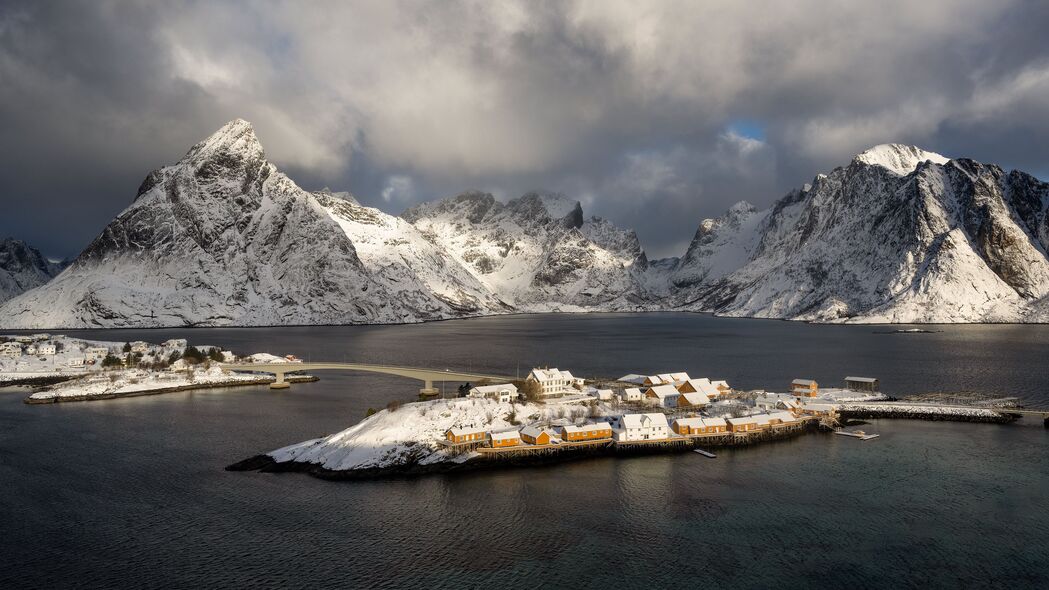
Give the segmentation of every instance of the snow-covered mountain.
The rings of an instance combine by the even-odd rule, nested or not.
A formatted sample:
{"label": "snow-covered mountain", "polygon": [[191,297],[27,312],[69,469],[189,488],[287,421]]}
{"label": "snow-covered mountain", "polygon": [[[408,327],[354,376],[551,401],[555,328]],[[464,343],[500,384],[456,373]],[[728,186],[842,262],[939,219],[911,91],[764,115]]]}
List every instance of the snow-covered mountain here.
{"label": "snow-covered mountain", "polygon": [[641,279],[647,267],[647,260],[634,231],[620,229],[600,218],[584,219],[580,204],[561,195],[530,193],[502,204],[489,194],[472,192],[448,199],[423,204],[405,211],[402,216],[431,240],[442,245],[453,259],[502,300],[522,311],[621,310],[634,309],[648,301]]}
{"label": "snow-covered mountain", "polygon": [[747,204],[737,204],[721,219],[703,221],[691,245],[670,276],[675,306],[732,316],[763,317],[838,322],[958,322],[1045,321],[1049,288],[1049,185],[1026,174],[964,159],[953,160],[916,148],[894,144],[877,146],[859,155],[847,166],[816,177],[811,184],[791,193],[763,212]]}
{"label": "snow-covered mountain", "polygon": [[46,283],[59,273],[66,266],[65,262],[52,262],[42,255],[39,251],[22,241],[10,238],[0,241],[0,303]]}
{"label": "snow-covered mountain", "polygon": [[249,122],[236,119],[191,149],[178,163],[149,173],[132,204],[119,215],[64,272],[42,288],[25,293],[0,307],[5,328],[207,325],[246,325],[407,322],[493,313],[508,309],[438,246],[422,238],[409,223],[330,192],[307,193],[269,163]]}
{"label": "snow-covered mountain", "polygon": [[[704,220],[683,257],[649,262],[634,232],[595,217],[585,218],[580,203],[557,194],[531,193],[502,204],[489,194],[473,192],[413,207],[398,217],[361,205],[347,193],[304,191],[268,161],[250,123],[236,119],[194,147],[176,164],[149,173],[130,206],[117,216],[72,264],[51,281],[0,304],[0,326],[7,328],[44,328],[396,323],[515,312],[682,309],[730,315],[825,321],[912,322],[1049,321],[1049,186],[1026,174],[899,145],[877,146],[762,211],[741,202],[720,219]],[[18,254],[5,241],[0,260],[19,277],[38,267],[42,283],[49,272],[42,257]]]}

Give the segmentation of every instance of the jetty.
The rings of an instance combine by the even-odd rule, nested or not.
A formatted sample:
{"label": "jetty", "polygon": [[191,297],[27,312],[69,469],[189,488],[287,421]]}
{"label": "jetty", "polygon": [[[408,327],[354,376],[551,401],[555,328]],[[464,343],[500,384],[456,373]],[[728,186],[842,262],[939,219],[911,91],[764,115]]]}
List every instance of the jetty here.
{"label": "jetty", "polygon": [[881,435],[878,434],[869,434],[862,431],[856,431],[852,432],[843,430],[835,430],[834,434],[838,435],[851,437],[866,441],[877,438]]}

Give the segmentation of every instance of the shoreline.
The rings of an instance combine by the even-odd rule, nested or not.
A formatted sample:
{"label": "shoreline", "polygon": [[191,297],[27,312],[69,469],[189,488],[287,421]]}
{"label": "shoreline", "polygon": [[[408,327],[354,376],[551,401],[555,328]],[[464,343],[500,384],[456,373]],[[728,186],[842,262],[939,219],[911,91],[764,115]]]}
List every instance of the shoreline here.
{"label": "shoreline", "polygon": [[409,478],[436,474],[457,473],[486,470],[549,466],[591,458],[640,456],[683,453],[698,448],[736,448],[783,441],[821,431],[818,422],[810,421],[801,427],[787,430],[759,432],[743,437],[728,435],[719,440],[694,438],[689,440],[671,439],[666,444],[618,445],[609,440],[607,444],[559,448],[553,454],[515,455],[482,455],[460,462],[450,460],[422,465],[417,463],[346,470],[331,470],[314,463],[295,461],[278,462],[267,454],[256,455],[226,466],[224,471],[237,472],[282,473],[302,473],[328,481],[361,481]]}
{"label": "shoreline", "polygon": [[[23,400],[24,404],[39,405],[72,402],[94,401],[156,395],[175,392],[246,386],[267,385],[275,381],[274,377],[259,377],[258,379],[244,380],[232,380],[227,382],[192,384],[126,392],[112,392],[93,394],[59,396],[43,399],[35,399],[28,397]],[[290,383],[299,383],[316,382],[320,378],[310,375],[288,375],[285,380]]]}
{"label": "shoreline", "polygon": [[992,321],[972,322],[858,322],[843,321],[823,322],[802,319],[720,315],[716,312],[681,309],[636,309],[632,310],[552,311],[529,312],[525,311],[469,315],[443,318],[420,319],[415,321],[342,323],[284,324],[220,325],[185,324],[181,325],[147,326],[75,327],[65,327],[57,326],[26,328],[6,328],[0,325],[0,330],[13,333],[29,333],[41,330],[62,331],[93,331],[104,330],[109,331],[124,330],[225,329],[332,327],[367,326],[408,326],[429,323],[516,316],[551,315],[652,314],[685,314],[706,315],[717,318],[733,320],[747,320],[789,322],[818,326],[844,326],[867,327],[912,325],[917,326],[982,326],[1003,325],[1008,326],[1049,325],[1049,321],[1041,322],[996,322]]}

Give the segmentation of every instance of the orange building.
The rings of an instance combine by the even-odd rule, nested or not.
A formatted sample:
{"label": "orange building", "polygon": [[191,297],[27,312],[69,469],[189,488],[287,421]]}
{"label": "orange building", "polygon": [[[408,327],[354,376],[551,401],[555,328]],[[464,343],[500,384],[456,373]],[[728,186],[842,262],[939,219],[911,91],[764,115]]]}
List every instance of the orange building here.
{"label": "orange building", "polygon": [[746,432],[753,431],[758,429],[758,420],[753,417],[743,417],[739,418],[725,418],[730,432]]}
{"label": "orange building", "polygon": [[551,443],[551,436],[549,431],[543,428],[533,426],[529,426],[521,430],[520,435],[521,440],[530,444],[537,445],[547,445]]}
{"label": "orange building", "polygon": [[791,384],[791,390],[793,395],[804,397],[816,397],[818,393],[818,385],[815,380],[805,379],[794,379]]}
{"label": "orange building", "polygon": [[446,431],[445,436],[448,441],[456,444],[463,443],[476,442],[485,440],[485,432],[482,428],[469,427],[465,428],[459,427],[453,427]]}
{"label": "orange building", "polygon": [[579,426],[564,426],[561,430],[561,439],[567,442],[578,442],[611,438],[612,434],[612,430],[610,424],[603,422]]}
{"label": "orange building", "polygon": [[521,444],[521,440],[520,433],[515,430],[496,433],[489,433],[488,438],[490,446],[494,448],[499,448],[516,446]]}

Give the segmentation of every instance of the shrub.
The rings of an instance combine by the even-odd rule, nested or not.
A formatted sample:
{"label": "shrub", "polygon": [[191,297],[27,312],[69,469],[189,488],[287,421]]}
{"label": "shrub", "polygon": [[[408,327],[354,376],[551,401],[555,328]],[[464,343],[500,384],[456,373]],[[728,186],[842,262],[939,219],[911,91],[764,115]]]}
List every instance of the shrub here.
{"label": "shrub", "polygon": [[377,413],[377,410],[369,407],[366,413],[366,417],[369,417]]}
{"label": "shrub", "polygon": [[118,367],[123,365],[121,358],[108,353],[107,356],[101,361],[101,366],[105,368],[114,367]]}
{"label": "shrub", "polygon": [[396,400],[389,402],[386,406],[387,410],[392,413],[398,410],[401,406],[401,402]]}

